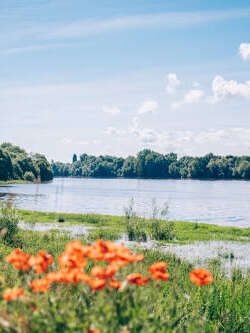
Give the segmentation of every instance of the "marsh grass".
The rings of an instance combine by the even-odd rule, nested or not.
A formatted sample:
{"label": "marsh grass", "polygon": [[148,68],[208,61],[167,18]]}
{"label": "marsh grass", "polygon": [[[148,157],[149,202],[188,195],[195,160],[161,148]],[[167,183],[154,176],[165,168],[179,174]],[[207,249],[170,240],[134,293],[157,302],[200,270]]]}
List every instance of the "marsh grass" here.
{"label": "marsh grass", "polygon": [[[170,276],[170,280],[166,282],[155,281],[144,287],[128,286],[119,292],[106,289],[98,292],[93,292],[84,284],[72,285],[54,285],[48,294],[34,295],[27,287],[24,299],[11,302],[7,302],[0,298],[0,332],[86,332],[89,327],[98,329],[103,333],[116,333],[125,330],[132,333],[145,332],[153,333],[178,332],[226,332],[230,333],[249,332],[250,286],[250,274],[245,275],[239,270],[235,270],[230,278],[221,271],[218,263],[210,262],[209,267],[214,276],[214,283],[208,286],[198,287],[190,282],[189,273],[194,266],[171,254],[162,254],[156,251],[146,250],[141,252],[145,255],[144,261],[124,268],[118,278],[122,280],[123,276],[132,271],[148,275],[147,269],[153,262],[162,260],[168,263],[168,269]],[[55,232],[43,233],[19,230],[18,235],[23,241],[23,251],[35,254],[41,249],[45,249],[56,257],[62,252],[69,239],[68,235]],[[7,288],[24,286],[24,282],[32,280],[39,277],[33,272],[20,274],[10,265],[3,260],[14,248],[0,241],[0,294]],[[57,267],[56,261],[52,267],[54,271]]]}
{"label": "marsh grass", "polygon": [[161,241],[163,240],[168,241],[172,240],[176,238],[175,228],[175,224],[167,220],[168,210],[169,208],[167,202],[161,207],[157,206],[156,200],[152,199],[151,218],[147,220],[147,219],[139,217],[135,209],[135,203],[133,199],[131,199],[127,208],[125,208],[125,218],[126,230],[129,240],[143,241],[147,241],[148,239]]}

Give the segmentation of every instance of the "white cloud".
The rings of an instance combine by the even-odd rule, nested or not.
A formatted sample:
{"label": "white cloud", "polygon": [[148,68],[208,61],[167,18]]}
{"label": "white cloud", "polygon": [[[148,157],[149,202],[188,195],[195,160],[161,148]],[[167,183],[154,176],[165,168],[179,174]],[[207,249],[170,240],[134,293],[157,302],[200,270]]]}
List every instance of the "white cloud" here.
{"label": "white cloud", "polygon": [[192,104],[197,103],[201,101],[205,94],[203,90],[193,89],[194,90],[190,90],[184,97],[184,99],[178,102],[175,102],[171,105],[173,109],[177,109],[181,107],[182,105],[187,104]]}
{"label": "white cloud", "polygon": [[121,136],[127,133],[125,130],[121,130],[111,126],[107,127],[104,131],[105,134],[115,136]]}
{"label": "white cloud", "polygon": [[212,89],[213,95],[210,99],[211,104],[212,103],[216,103],[226,98],[227,97],[233,96],[237,96],[246,98],[250,98],[250,81],[246,81],[245,83],[239,83],[236,81],[232,80],[226,81],[223,77],[218,75],[214,79],[212,83]]}
{"label": "white cloud", "polygon": [[[210,22],[229,20],[236,18],[246,17],[249,16],[250,10],[245,8],[243,9],[223,10],[192,12],[172,12],[160,14],[137,15],[112,18],[104,20],[88,20],[75,22],[59,27],[50,30],[49,35],[50,38],[68,38],[85,36],[113,31],[129,29],[137,29],[150,27],[153,28],[166,28],[170,29],[189,26],[199,25]],[[43,32],[44,27],[39,29]]]}
{"label": "white cloud", "polygon": [[121,113],[119,112],[121,112],[119,108],[115,107],[111,107],[103,106],[102,110],[104,111],[102,112],[108,113],[112,115],[117,115]]}
{"label": "white cloud", "polygon": [[192,103],[196,103],[200,101],[204,95],[204,91],[200,90],[192,90],[190,91],[186,94],[184,98],[186,104],[187,103],[192,104]]}
{"label": "white cloud", "polygon": [[180,85],[180,80],[178,79],[176,74],[174,73],[169,73],[167,76],[167,81],[166,92],[169,94],[174,94],[176,92],[176,88]]}
{"label": "white cloud", "polygon": [[[149,147],[154,150],[166,153],[172,151],[177,153],[180,155],[203,155],[209,152],[212,152],[216,154],[236,154],[236,155],[248,152],[250,148],[249,140],[250,134],[250,128],[234,128],[220,129],[198,130],[180,130],[158,131],[153,129],[141,128],[135,131],[134,135],[139,138],[139,144],[141,143],[145,147]],[[232,142],[232,137],[234,138]]]}
{"label": "white cloud", "polygon": [[139,115],[144,114],[150,112],[154,112],[158,107],[158,103],[156,101],[150,100],[148,100],[144,102],[138,110],[138,112],[137,112]]}
{"label": "white cloud", "polygon": [[65,137],[61,139],[61,142],[65,144],[67,144],[72,143],[72,139]]}
{"label": "white cloud", "polygon": [[76,142],[78,145],[88,145],[91,143],[88,141],[80,141]]}
{"label": "white cloud", "polygon": [[9,55],[22,53],[31,52],[36,52],[53,48],[59,48],[64,47],[67,45],[65,44],[50,44],[46,45],[33,45],[24,47],[14,48],[4,49],[0,49],[0,55]]}
{"label": "white cloud", "polygon": [[198,81],[194,81],[192,85],[194,87],[192,88],[196,88],[200,87],[200,83]]}
{"label": "white cloud", "polygon": [[239,48],[239,53],[243,60],[250,60],[250,43],[242,43]]}

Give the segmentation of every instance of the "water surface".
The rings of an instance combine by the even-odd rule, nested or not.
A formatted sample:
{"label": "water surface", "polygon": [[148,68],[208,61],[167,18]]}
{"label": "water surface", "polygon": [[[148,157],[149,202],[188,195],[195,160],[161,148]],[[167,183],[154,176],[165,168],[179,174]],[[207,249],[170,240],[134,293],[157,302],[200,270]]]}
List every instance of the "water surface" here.
{"label": "water surface", "polygon": [[51,211],[77,213],[96,213],[114,215],[124,215],[124,208],[132,197],[135,199],[136,209],[141,215],[149,216],[151,209],[151,202],[154,197],[159,205],[167,201],[169,205],[169,219],[210,223],[227,226],[246,227],[250,227],[250,181],[210,181],[188,180],[156,180],[134,179],[107,179],[85,178],[55,178],[52,183],[40,184],[21,184],[0,186],[0,200],[9,201],[13,202],[18,208],[42,211]]}

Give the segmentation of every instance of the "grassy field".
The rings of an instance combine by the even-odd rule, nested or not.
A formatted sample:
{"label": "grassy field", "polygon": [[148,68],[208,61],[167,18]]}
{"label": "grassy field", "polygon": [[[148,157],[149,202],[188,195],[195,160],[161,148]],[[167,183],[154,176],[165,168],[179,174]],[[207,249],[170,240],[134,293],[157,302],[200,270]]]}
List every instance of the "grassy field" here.
{"label": "grassy field", "polygon": [[[45,249],[50,254],[56,257],[64,250],[65,246],[70,240],[67,235],[56,232],[43,233],[19,230],[13,241],[12,245],[0,241],[0,293],[9,288],[18,287],[25,289],[25,297],[8,303],[0,297],[0,332],[88,332],[89,327],[105,333],[120,332],[227,332],[249,332],[250,286],[250,275],[245,276],[239,271],[234,271],[230,278],[219,271],[217,263],[212,263],[207,267],[214,276],[214,282],[210,285],[199,287],[192,283],[189,278],[189,274],[192,269],[192,265],[169,254],[161,254],[155,251],[141,251],[145,257],[143,261],[125,266],[118,274],[117,278],[122,281],[128,273],[137,272],[149,277],[148,268],[155,261],[165,261],[168,265],[168,270],[170,277],[168,281],[152,281],[146,286],[127,285],[122,291],[106,289],[93,292],[85,283],[73,284],[55,284],[48,293],[34,294],[26,284],[41,276],[33,271],[21,273],[3,260],[16,246],[21,247],[23,251],[35,255],[41,249]],[[56,260],[48,270],[55,270],[59,268]],[[86,272],[89,273],[93,262],[86,267]]]}
{"label": "grassy field", "polygon": [[[24,210],[18,210],[20,217],[23,221],[34,223],[39,222],[49,222],[54,223],[63,220],[65,225],[73,223],[77,224],[78,223],[93,227],[92,233],[95,239],[99,236],[99,238],[112,239],[118,239],[122,233],[127,233],[127,223],[125,217],[91,214],[78,214],[56,213],[52,212],[48,213]],[[250,241],[250,228],[246,228],[224,227],[211,224],[185,222],[179,221],[172,222],[174,230],[174,239],[168,239],[167,242],[173,242],[184,243],[196,241],[223,240],[237,241],[246,242]],[[139,225],[140,231],[144,231],[147,233],[152,222],[152,220],[140,219],[135,222]]]}

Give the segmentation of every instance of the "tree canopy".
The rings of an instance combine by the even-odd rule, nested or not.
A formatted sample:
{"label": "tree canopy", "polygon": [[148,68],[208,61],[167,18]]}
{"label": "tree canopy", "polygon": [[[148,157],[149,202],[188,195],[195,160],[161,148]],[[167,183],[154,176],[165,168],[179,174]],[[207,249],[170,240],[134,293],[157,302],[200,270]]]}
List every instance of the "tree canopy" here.
{"label": "tree canopy", "polygon": [[13,145],[10,143],[4,143],[0,145],[0,180],[19,180],[21,179],[31,181],[49,181],[53,179],[53,173],[52,168],[50,164],[44,155],[38,154],[29,154],[24,150],[18,146]]}
{"label": "tree canopy", "polygon": [[90,177],[116,177],[139,178],[180,178],[203,179],[250,179],[250,156],[218,156],[211,153],[201,157],[184,156],[178,159],[177,154],[173,153],[161,154],[148,149],[144,149],[138,153],[136,157],[132,156],[125,158],[106,155],[94,156],[85,153],[81,155],[79,160],[72,163],[53,162],[52,165],[54,176],[67,176]]}

